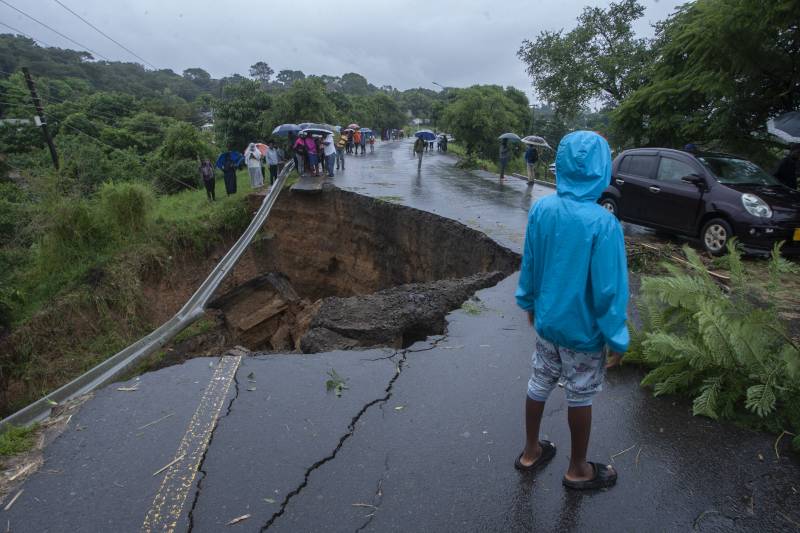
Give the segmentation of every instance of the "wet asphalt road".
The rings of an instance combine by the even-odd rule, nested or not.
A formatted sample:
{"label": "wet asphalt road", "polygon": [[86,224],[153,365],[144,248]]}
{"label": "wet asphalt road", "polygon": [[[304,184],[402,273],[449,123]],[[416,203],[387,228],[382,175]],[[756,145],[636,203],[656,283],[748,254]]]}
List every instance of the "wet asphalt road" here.
{"label": "wet asphalt road", "polygon": [[[264,356],[243,358],[195,477],[183,490],[185,498],[174,511],[175,531],[603,531],[791,531],[800,528],[800,466],[795,460],[774,454],[774,437],[691,416],[689,404],[653,397],[639,387],[640,371],[629,367],[609,373],[605,389],[595,401],[591,458],[616,464],[621,480],[611,491],[579,494],[564,491],[560,481],[568,461],[569,441],[563,392],[558,389],[548,403],[541,431],[559,447],[556,459],[536,476],[518,475],[512,464],[523,443],[523,407],[533,333],[512,299],[517,275],[478,293],[480,313],[451,312],[447,334],[399,351],[384,349],[309,355]],[[135,531],[141,528],[162,483],[156,471],[173,460],[219,359],[206,357],[140,377],[136,391],[118,391],[119,384],[99,391],[72,419],[66,432],[45,451],[45,465],[22,486],[24,490],[11,509],[0,514],[0,525],[7,521],[11,531]],[[407,143],[386,143],[366,158],[349,158],[347,171],[333,180],[340,187],[439,213],[480,229],[510,248],[520,251],[527,209],[534,198],[550,191],[510,179],[500,186],[495,178],[453,170],[451,158],[434,153],[426,157],[419,175]],[[345,380],[341,398],[325,390],[331,369]]]}

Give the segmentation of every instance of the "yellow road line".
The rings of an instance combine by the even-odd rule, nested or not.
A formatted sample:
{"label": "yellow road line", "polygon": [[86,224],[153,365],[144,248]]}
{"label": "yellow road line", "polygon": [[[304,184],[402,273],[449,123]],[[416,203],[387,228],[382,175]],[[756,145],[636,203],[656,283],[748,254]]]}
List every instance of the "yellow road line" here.
{"label": "yellow road line", "polygon": [[207,447],[229,389],[241,361],[241,356],[225,356],[219,361],[191,419],[174,457],[178,458],[166,470],[164,478],[142,525],[142,532],[173,532],[181,515],[184,504],[189,491],[193,486],[200,462]]}

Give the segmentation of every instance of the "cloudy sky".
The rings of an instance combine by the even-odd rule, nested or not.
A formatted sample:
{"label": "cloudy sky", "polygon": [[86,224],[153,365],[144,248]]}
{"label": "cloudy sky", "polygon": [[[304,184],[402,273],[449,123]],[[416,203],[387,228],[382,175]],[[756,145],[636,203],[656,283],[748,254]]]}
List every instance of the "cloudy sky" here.
{"label": "cloudy sky", "polygon": [[[217,78],[237,72],[246,75],[250,64],[265,60],[274,70],[293,69],[315,74],[339,75],[356,71],[378,86],[386,84],[402,89],[419,86],[437,90],[434,81],[447,86],[466,86],[478,83],[510,84],[531,94],[529,79],[515,54],[524,38],[533,39],[541,30],[571,29],[584,5],[606,6],[609,2],[597,0],[345,0],[333,1],[199,0],[59,0],[63,4],[155,66],[180,72],[187,67],[202,67]],[[85,46],[114,60],[139,61],[92,29],[53,0],[1,0],[0,21],[51,45],[76,49],[80,48],[7,6],[11,4]],[[646,16],[635,25],[641,35],[652,35],[651,24],[665,17],[686,0],[641,0],[646,7]]]}

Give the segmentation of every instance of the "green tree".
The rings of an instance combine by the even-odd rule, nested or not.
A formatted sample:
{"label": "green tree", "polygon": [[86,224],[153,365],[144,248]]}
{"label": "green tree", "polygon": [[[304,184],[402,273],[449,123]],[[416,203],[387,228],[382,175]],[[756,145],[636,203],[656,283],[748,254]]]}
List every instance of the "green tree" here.
{"label": "green tree", "polygon": [[313,122],[332,123],[336,122],[338,118],[337,109],[325,91],[324,83],[317,78],[310,77],[303,80],[296,81],[291,88],[276,97],[272,111],[266,117],[262,126],[264,130],[269,130],[280,123],[295,123],[307,121]]}
{"label": "green tree", "polygon": [[498,155],[498,144],[497,137],[504,132],[523,132],[530,114],[526,97],[520,102],[518,90],[511,88],[505,90],[499,86],[476,86],[465,89],[452,90],[455,94],[454,101],[443,110],[442,123],[459,141],[464,142],[468,155],[476,154],[486,158],[496,159]]}
{"label": "green tree", "polygon": [[341,76],[340,85],[342,91],[349,95],[362,96],[369,94],[369,83],[362,75],[355,73],[346,73]]}
{"label": "green tree", "polygon": [[796,0],[776,0],[768,3],[755,0],[698,0],[681,8],[657,29],[657,60],[649,72],[650,81],[632,94],[613,114],[614,128],[631,143],[666,146],[681,146],[690,141],[710,148],[728,150],[750,156],[763,162],[769,159],[768,149],[775,142],[766,134],[765,123],[771,116],[800,107],[800,11]]}
{"label": "green tree", "polygon": [[284,88],[290,88],[295,81],[303,80],[306,76],[302,71],[298,70],[292,70],[286,69],[282,70],[277,74],[276,79],[277,84]]}
{"label": "green tree", "polygon": [[645,70],[652,58],[648,40],[636,37],[632,27],[633,22],[644,15],[644,7],[636,0],[621,0],[617,2],[611,2],[608,8],[586,7],[578,18],[576,28],[566,33],[562,31],[542,31],[534,41],[524,40],[517,55],[525,64],[537,94],[546,101],[553,104],[563,114],[576,114],[587,107],[591,101],[598,99],[613,107],[623,101],[627,95],[641,86],[645,80]]}
{"label": "green tree", "polygon": [[260,125],[263,121],[264,113],[272,107],[272,99],[268,93],[260,88],[258,82],[243,79],[237,83],[225,85],[223,89],[223,96],[214,103],[215,123],[215,134],[219,145],[229,149],[242,150],[250,143],[260,138]]}
{"label": "green tree", "polygon": [[274,71],[266,62],[260,61],[250,66],[249,73],[251,78],[261,83],[264,87],[268,85],[274,72]]}
{"label": "green tree", "polygon": [[182,159],[193,160],[198,163],[200,159],[212,157],[213,151],[203,138],[198,130],[189,124],[181,122],[177,122],[166,130],[165,138],[160,150],[160,157],[165,160]]}

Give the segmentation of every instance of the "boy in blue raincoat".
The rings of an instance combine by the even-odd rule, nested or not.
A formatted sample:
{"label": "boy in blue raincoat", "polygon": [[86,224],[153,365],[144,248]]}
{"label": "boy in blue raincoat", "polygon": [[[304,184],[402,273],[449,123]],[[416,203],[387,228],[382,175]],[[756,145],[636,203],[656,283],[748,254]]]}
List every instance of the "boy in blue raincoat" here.
{"label": "boy in blue raincoat", "polygon": [[[598,133],[578,131],[565,136],[560,143],[556,158],[557,194],[538,200],[530,210],[516,300],[519,306],[526,311],[537,336],[526,400],[526,446],[514,464],[521,471],[532,471],[547,463],[555,454],[556,448],[550,441],[539,441],[539,430],[546,399],[561,379],[564,384],[568,406],[568,422],[571,434],[571,451],[569,467],[563,479],[563,486],[574,489],[591,489],[609,487],[616,483],[617,473],[611,466],[586,461],[591,424],[591,400],[602,388],[606,367],[616,365],[628,347],[629,335],[626,323],[628,296],[627,267],[622,229],[616,218],[596,203],[611,179],[611,153],[607,143]],[[606,361],[606,346],[612,352]]]}

